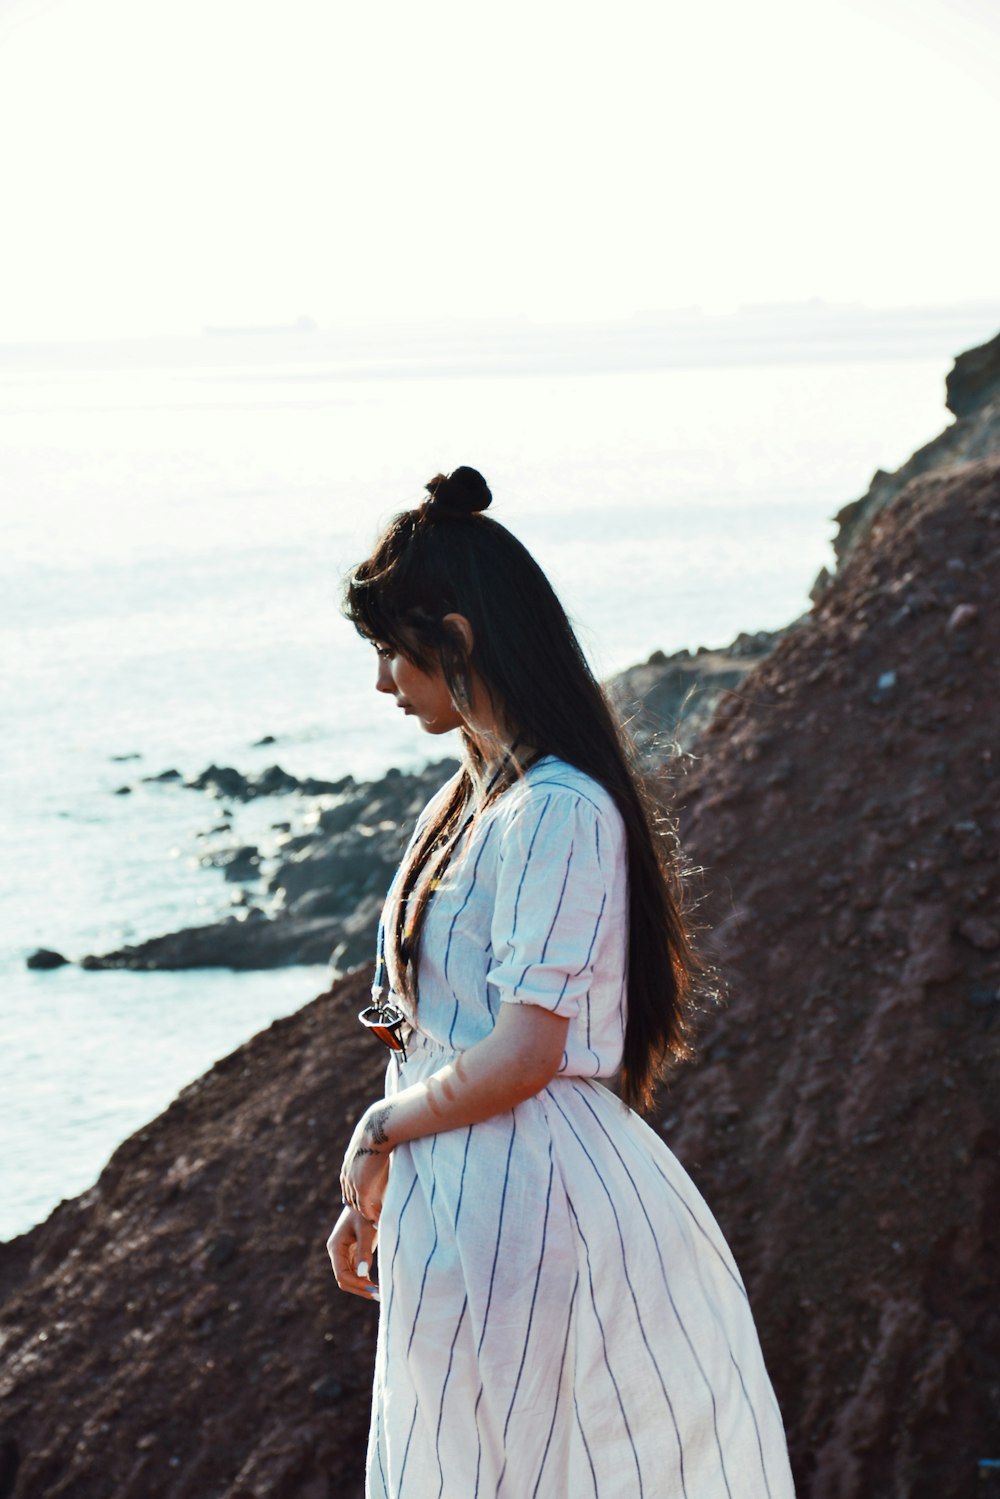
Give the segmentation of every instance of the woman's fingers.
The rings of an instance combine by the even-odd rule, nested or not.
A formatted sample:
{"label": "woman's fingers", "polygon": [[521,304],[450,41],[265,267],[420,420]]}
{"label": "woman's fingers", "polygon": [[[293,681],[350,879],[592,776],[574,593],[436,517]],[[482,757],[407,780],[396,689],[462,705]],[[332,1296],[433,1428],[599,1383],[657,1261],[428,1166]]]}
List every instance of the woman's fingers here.
{"label": "woman's fingers", "polygon": [[378,1300],[378,1288],[370,1277],[371,1262],[377,1243],[375,1227],[351,1208],[344,1208],[326,1244],[336,1281],[340,1289],[368,1300]]}
{"label": "woman's fingers", "polygon": [[373,1225],[377,1224],[381,1211],[383,1198],[388,1176],[390,1159],[387,1153],[365,1151],[346,1158],[341,1174],[342,1195],[345,1202]]}

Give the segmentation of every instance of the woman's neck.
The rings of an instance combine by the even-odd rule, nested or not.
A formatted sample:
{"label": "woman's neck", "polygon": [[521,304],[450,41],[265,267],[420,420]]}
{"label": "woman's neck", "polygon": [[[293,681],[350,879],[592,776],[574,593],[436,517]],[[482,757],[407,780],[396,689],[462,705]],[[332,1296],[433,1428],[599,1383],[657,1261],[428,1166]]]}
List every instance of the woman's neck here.
{"label": "woman's neck", "polygon": [[519,777],[540,757],[540,753],[516,734],[507,736],[474,734],[467,731],[465,735],[466,761],[477,794],[483,795],[499,784]]}

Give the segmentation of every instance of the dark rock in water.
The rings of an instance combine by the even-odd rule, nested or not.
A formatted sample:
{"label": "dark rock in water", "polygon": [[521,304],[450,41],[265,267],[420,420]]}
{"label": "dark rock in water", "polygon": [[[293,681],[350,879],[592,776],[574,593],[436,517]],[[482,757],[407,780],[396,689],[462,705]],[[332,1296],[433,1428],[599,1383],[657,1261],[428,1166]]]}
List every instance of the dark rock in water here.
{"label": "dark rock in water", "polygon": [[241,882],[254,880],[259,877],[261,860],[259,849],[254,845],[243,845],[214,857],[211,862],[216,866],[223,869],[225,880]]}
{"label": "dark rock in water", "polygon": [[69,960],[60,953],[51,949],[40,948],[26,958],[26,965],[29,969],[46,970],[54,969],[68,964]]}
{"label": "dark rock in water", "polygon": [[248,800],[247,778],[233,767],[219,767],[212,764],[197,776],[186,780],[183,785],[191,789],[208,791],[212,796],[230,798],[240,801]]}
{"label": "dark rock in water", "polygon": [[277,919],[251,918],[248,910],[241,919],[235,916],[207,926],[188,929],[117,950],[108,954],[83,958],[80,967],[92,971],[126,969],[142,971],[175,971],[201,967],[223,967],[239,970],[257,970],[292,964],[326,963],[340,938],[339,923],[332,918],[298,919],[287,914]]}
{"label": "dark rock in water", "polygon": [[[267,882],[279,908],[269,918],[242,901],[240,915],[205,927],[192,928],[81,961],[84,968],[175,969],[216,965],[248,970],[296,963],[333,962],[337,972],[368,960],[373,952],[378,918],[386,890],[415,819],[432,794],[458,767],[458,761],[445,760],[416,773],[392,772],[379,781],[363,785],[348,777],[332,783],[344,800],[321,810],[315,829],[284,841],[279,862]],[[252,844],[209,854],[202,862],[223,869],[227,880],[256,880],[261,874],[261,851]]]}
{"label": "dark rock in water", "polygon": [[315,841],[299,853],[281,864],[268,883],[272,892],[283,891],[286,903],[293,911],[300,896],[319,890],[346,915],[356,897],[380,888],[384,892],[398,863],[404,840],[403,830],[394,828],[380,836],[352,829],[333,838]]}
{"label": "dark rock in water", "polygon": [[117,787],[113,794],[117,796],[124,796],[131,795],[133,788],[127,784]]}
{"label": "dark rock in water", "polygon": [[[333,806],[321,808],[318,817],[318,829],[321,834],[332,835],[346,831],[362,820],[365,804],[364,794],[353,797],[346,798]],[[291,840],[286,847],[290,849],[297,840]]]}
{"label": "dark rock in water", "polygon": [[261,796],[283,794],[299,790],[299,780],[276,764],[267,768],[249,781],[248,785],[251,796]]}
{"label": "dark rock in water", "polygon": [[320,887],[306,890],[294,903],[294,913],[296,917],[320,917],[343,916],[345,904],[343,892],[320,884]]}
{"label": "dark rock in water", "polygon": [[145,776],[141,779],[146,783],[163,783],[179,781],[182,779],[181,772],[174,768],[169,768],[155,775]]}
{"label": "dark rock in water", "polygon": [[334,795],[339,794],[354,784],[353,777],[348,776],[333,782],[315,778],[309,777],[299,781],[296,789],[302,794],[308,796]]}
{"label": "dark rock in water", "polygon": [[277,742],[276,737],[271,734],[267,734],[258,740],[253,742],[251,747],[255,748],[271,746]]}
{"label": "dark rock in water", "polygon": [[108,758],[111,763],[123,763],[141,760],[144,756],[139,752],[128,752],[124,753],[112,755]]}
{"label": "dark rock in water", "polygon": [[203,790],[216,797],[246,802],[260,797],[296,793],[307,796],[337,795],[353,785],[353,778],[349,776],[332,781],[309,777],[301,780],[275,764],[254,775],[245,775],[233,767],[209,766],[197,776],[183,782],[188,789]]}

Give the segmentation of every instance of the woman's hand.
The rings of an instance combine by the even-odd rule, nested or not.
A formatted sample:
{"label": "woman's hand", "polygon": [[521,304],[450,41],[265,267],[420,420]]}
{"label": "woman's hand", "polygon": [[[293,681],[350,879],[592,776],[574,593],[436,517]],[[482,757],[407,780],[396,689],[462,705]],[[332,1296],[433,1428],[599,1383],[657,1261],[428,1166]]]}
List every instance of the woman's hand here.
{"label": "woman's hand", "polygon": [[384,1105],[373,1105],[359,1120],[347,1149],[341,1171],[341,1188],[344,1202],[375,1227],[379,1220],[388,1173],[390,1147],[381,1122],[386,1110]]}
{"label": "woman's hand", "polygon": [[352,1208],[345,1208],[326,1243],[336,1281],[340,1289],[362,1297],[367,1300],[379,1300],[379,1290],[370,1278],[370,1266],[377,1243],[377,1229]]}

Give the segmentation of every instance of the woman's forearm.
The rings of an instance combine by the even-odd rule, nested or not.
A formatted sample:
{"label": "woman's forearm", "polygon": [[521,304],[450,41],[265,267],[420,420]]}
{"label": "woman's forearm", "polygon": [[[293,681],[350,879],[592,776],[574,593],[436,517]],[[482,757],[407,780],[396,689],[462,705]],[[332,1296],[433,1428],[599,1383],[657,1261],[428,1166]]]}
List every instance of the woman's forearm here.
{"label": "woman's forearm", "polygon": [[426,1079],[372,1105],[364,1116],[363,1129],[366,1147],[386,1152],[404,1141],[478,1123],[497,1114],[504,1113],[546,1086],[558,1069],[564,1050],[568,1021],[536,1006],[504,1003],[493,1032]]}

